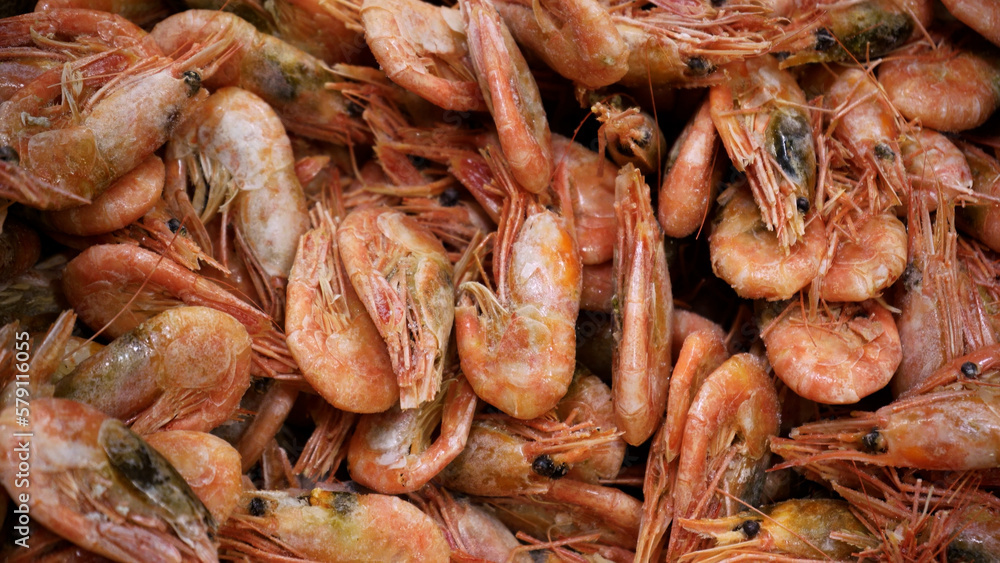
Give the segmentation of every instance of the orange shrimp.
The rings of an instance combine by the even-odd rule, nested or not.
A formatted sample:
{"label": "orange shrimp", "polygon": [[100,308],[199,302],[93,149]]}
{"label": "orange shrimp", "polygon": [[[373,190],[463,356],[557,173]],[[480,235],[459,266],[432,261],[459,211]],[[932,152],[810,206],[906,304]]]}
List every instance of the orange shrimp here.
{"label": "orange shrimp", "polygon": [[779,69],[777,61],[770,55],[732,64],[727,70],[728,82],[710,89],[709,101],[712,120],[735,168],[746,172],[753,195],[768,230],[774,231],[781,246],[786,252],[806,235],[805,217],[813,203],[817,168],[812,128],[805,106],[805,95],[790,73]]}
{"label": "orange shrimp", "polygon": [[[233,415],[250,383],[250,341],[246,328],[230,315],[207,307],[181,307],[167,310],[148,320],[81,363],[56,385],[55,396],[84,402],[111,416],[130,422],[133,430],[141,434],[148,434],[162,428],[168,429],[210,431]],[[181,372],[174,368],[179,365],[187,366]]]}
{"label": "orange shrimp", "polygon": [[891,212],[869,213],[849,212],[848,219],[831,228],[829,247],[833,254],[828,259],[824,258],[818,276],[813,280],[811,290],[817,290],[819,298],[831,302],[859,302],[877,297],[899,279],[907,265],[907,237],[906,226]]}
{"label": "orange shrimp", "polygon": [[996,4],[988,0],[942,0],[942,3],[953,16],[967,25],[995,45],[1000,46],[1000,10]]}
{"label": "orange shrimp", "polygon": [[860,306],[845,304],[839,306],[833,305],[813,313],[806,312],[800,304],[794,302],[774,319],[766,322],[761,331],[768,357],[775,374],[799,396],[824,404],[851,404],[881,389],[887,385],[901,362],[903,353],[895,323],[889,309],[874,301],[864,301]]}
{"label": "orange shrimp", "polygon": [[[1000,206],[982,201],[956,209],[959,227],[994,251],[1000,251]],[[963,153],[972,175],[972,190],[984,199],[1000,197],[1000,161],[979,148],[967,143],[960,143],[958,146]]]}
{"label": "orange shrimp", "polygon": [[35,6],[35,12],[50,11],[60,9],[82,9],[114,13],[128,20],[141,27],[150,26],[170,14],[170,9],[167,2],[159,0],[41,0]]}
{"label": "orange shrimp", "polygon": [[432,5],[420,0],[366,0],[361,7],[360,13],[368,45],[389,79],[410,91],[443,108],[458,111],[487,111],[487,106],[475,77],[460,12],[453,8]]}
{"label": "orange shrimp", "polygon": [[633,445],[641,444],[654,432],[665,411],[671,364],[670,342],[673,317],[673,302],[662,234],[651,206],[649,190],[638,170],[627,164],[617,177],[615,207],[619,228],[614,258],[616,311],[614,315],[616,344],[614,356],[612,389],[617,426],[624,431],[624,440]]}
{"label": "orange shrimp", "polygon": [[[348,450],[349,471],[355,481],[376,491],[387,494],[396,494],[417,491],[460,454],[465,446],[473,420],[477,399],[467,381],[460,376],[445,381],[436,399],[415,409],[401,410],[395,407],[383,414],[371,414],[361,417],[354,430]],[[437,425],[440,418],[440,433],[431,444],[430,438]]]}
{"label": "orange shrimp", "polygon": [[336,239],[337,225],[324,207],[318,206],[311,211],[313,228],[301,237],[288,283],[285,325],[289,349],[310,385],[334,407],[352,412],[381,412],[391,407],[399,398],[399,391],[389,354],[381,337],[344,271]]}
{"label": "orange shrimp", "polygon": [[962,151],[944,135],[928,129],[921,129],[901,139],[900,144],[905,169],[913,190],[910,196],[923,198],[928,211],[936,210],[939,202],[962,204],[972,203],[977,199],[972,187],[973,182],[971,169]]}
{"label": "orange shrimp", "polygon": [[551,150],[551,136],[537,84],[512,36],[489,0],[461,0],[459,4],[465,23],[472,63],[486,103],[495,121],[502,151],[510,166],[511,173],[518,183],[532,193],[542,193],[549,185],[553,166]]}
{"label": "orange shrimp", "polygon": [[[188,561],[217,561],[216,546],[212,539],[216,526],[214,519],[176,470],[152,448],[119,421],[81,403],[64,399],[36,398],[31,401],[31,518],[63,537],[90,551],[117,560],[139,560],[162,563]],[[12,496],[23,491],[16,476],[18,470],[15,407],[9,407],[0,414],[0,439],[7,453],[0,459],[0,480]]]}
{"label": "orange shrimp", "polygon": [[456,338],[462,370],[480,398],[514,417],[525,419],[534,418],[552,409],[565,394],[575,370],[575,323],[578,313],[582,277],[580,260],[574,240],[563,219],[534,201],[515,184],[504,164],[494,161],[493,170],[496,180],[507,193],[500,221],[493,263],[497,292],[477,282],[466,282],[459,286],[459,301],[455,311]]}
{"label": "orange shrimp", "polygon": [[[584,367],[580,365],[566,394],[556,407],[555,413],[562,420],[571,420],[577,423],[589,422],[597,428],[615,428],[615,418],[612,391],[600,378],[592,374]],[[626,451],[626,442],[620,437],[603,445],[594,447],[591,451],[589,459],[576,462],[566,475],[576,480],[592,483],[615,479],[621,470]]]}
{"label": "orange shrimp", "polygon": [[455,313],[454,302],[453,267],[440,241],[428,230],[411,217],[389,208],[366,208],[353,210],[342,222],[337,232],[337,240],[344,266],[353,286],[386,343],[399,388],[400,404],[403,409],[414,408],[432,399],[437,394],[442,378],[445,357]]}
{"label": "orange shrimp", "polygon": [[553,157],[558,166],[565,166],[569,180],[573,209],[575,233],[583,266],[591,266],[612,260],[615,237],[616,223],[614,212],[615,170],[605,164],[599,154],[561,135],[553,134],[552,139]]}
{"label": "orange shrimp", "polygon": [[691,235],[702,226],[717,190],[714,174],[718,148],[718,137],[711,115],[709,99],[706,99],[681,133],[667,158],[667,172],[659,189],[658,208],[658,220],[667,236],[681,238]]}

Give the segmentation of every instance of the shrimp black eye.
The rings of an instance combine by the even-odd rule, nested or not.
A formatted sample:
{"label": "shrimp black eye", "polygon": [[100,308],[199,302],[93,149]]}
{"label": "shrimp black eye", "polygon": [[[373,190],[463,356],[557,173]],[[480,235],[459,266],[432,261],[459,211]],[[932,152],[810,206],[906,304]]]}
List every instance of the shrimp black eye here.
{"label": "shrimp black eye", "polygon": [[424,170],[429,165],[429,161],[425,158],[419,156],[413,155],[407,155],[407,158],[412,165],[419,170]]}
{"label": "shrimp black eye", "polygon": [[453,187],[449,187],[444,190],[439,197],[440,204],[445,207],[451,207],[458,204],[460,196],[459,190]]}
{"label": "shrimp black eye", "polygon": [[183,79],[189,90],[188,95],[189,97],[198,92],[201,86],[202,79],[199,73],[192,70],[182,72]]}
{"label": "shrimp black eye", "polygon": [[266,503],[262,498],[258,497],[253,497],[249,503],[248,508],[249,513],[253,516],[258,517],[263,517],[266,513]]}
{"label": "shrimp black eye", "polygon": [[180,227],[181,224],[179,220],[175,218],[171,218],[166,222],[168,227],[172,233],[176,233]]}
{"label": "shrimp black eye", "polygon": [[0,149],[0,161],[12,164],[19,164],[19,156],[17,152],[13,147],[9,146],[2,146]]}
{"label": "shrimp black eye", "polygon": [[960,368],[962,373],[965,377],[971,378],[976,377],[979,373],[979,367],[976,363],[969,361],[962,363]]}
{"label": "shrimp black eye", "polygon": [[800,213],[805,214],[809,212],[810,206],[809,200],[805,197],[800,196],[796,200],[796,205],[797,209]]}
{"label": "shrimp black eye", "polygon": [[544,477],[548,477],[554,479],[558,479],[566,475],[569,467],[565,464],[556,464],[549,455],[544,454],[537,457],[532,464],[532,470],[536,473]]}
{"label": "shrimp black eye", "polygon": [[874,150],[876,157],[882,160],[895,161],[895,153],[890,146],[886,143],[879,143],[875,145]]}
{"label": "shrimp black eye", "polygon": [[887,451],[885,440],[877,428],[873,428],[869,433],[865,434],[862,438],[862,444],[866,451],[873,453],[883,453]]}
{"label": "shrimp black eye", "polygon": [[735,527],[733,531],[738,531],[743,533],[747,539],[752,539],[758,535],[760,531],[760,523],[755,520],[745,520]]}
{"label": "shrimp black eye", "polygon": [[814,33],[815,39],[815,44],[814,48],[818,51],[825,51],[837,45],[836,40],[831,31],[827,28],[821,28]]}
{"label": "shrimp black eye", "polygon": [[702,76],[709,74],[715,70],[715,66],[711,62],[699,57],[691,57],[685,63],[686,65],[695,75]]}
{"label": "shrimp black eye", "polygon": [[349,116],[353,118],[359,117],[363,114],[364,108],[360,105],[354,102],[349,100],[347,103],[346,110]]}
{"label": "shrimp black eye", "polygon": [[653,135],[651,131],[648,128],[643,130],[642,136],[639,138],[634,140],[634,142],[638,147],[643,148],[648,147],[652,139]]}

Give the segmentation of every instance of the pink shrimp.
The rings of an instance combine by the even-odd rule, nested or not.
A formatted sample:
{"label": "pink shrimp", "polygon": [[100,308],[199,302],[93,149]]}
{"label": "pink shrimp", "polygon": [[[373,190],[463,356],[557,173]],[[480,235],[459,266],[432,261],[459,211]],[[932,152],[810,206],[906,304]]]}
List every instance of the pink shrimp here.
{"label": "pink shrimp", "polygon": [[718,149],[718,136],[712,119],[710,101],[706,99],[685,127],[667,158],[667,172],[659,189],[658,220],[667,236],[681,238],[693,234],[704,222],[717,190],[714,174]]}

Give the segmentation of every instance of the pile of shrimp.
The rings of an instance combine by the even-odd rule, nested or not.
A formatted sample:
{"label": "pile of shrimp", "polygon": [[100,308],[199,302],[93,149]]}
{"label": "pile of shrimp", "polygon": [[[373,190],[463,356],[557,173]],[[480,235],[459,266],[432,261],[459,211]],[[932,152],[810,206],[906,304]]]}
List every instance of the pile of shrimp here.
{"label": "pile of shrimp", "polygon": [[40,0],[33,12],[1,14],[0,31],[0,507],[5,561],[494,561],[499,562],[1000,561],[1000,127],[1000,4],[992,0],[467,0],[437,3],[421,0]]}

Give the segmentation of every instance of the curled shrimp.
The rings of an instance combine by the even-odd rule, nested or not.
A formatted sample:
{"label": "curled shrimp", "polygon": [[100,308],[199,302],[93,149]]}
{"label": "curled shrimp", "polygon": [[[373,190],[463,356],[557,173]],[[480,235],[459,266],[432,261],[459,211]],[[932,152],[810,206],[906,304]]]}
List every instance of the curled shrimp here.
{"label": "curled shrimp", "polygon": [[136,221],[151,210],[160,197],[165,182],[165,170],[162,159],[152,154],[151,156],[111,184],[107,191],[96,197],[92,203],[81,207],[46,213],[43,217],[46,224],[64,233],[79,236],[89,236],[107,233],[124,228]]}
{"label": "curled shrimp", "polygon": [[[719,487],[733,497],[755,504],[761,489],[754,484],[763,477],[762,470],[769,460],[768,442],[777,434],[780,407],[775,389],[763,368],[763,361],[749,354],[738,354],[729,358],[707,377],[692,402],[685,423],[685,432],[678,459],[677,471],[673,487],[675,517],[693,517],[710,516],[722,508],[719,502],[706,499],[714,494],[708,485],[721,478]],[[691,538],[679,533],[672,533],[669,544],[668,558],[685,549]],[[719,442],[718,435],[728,437]]]}
{"label": "curled shrimp", "polygon": [[[385,494],[397,494],[416,491],[427,483],[463,450],[471,427],[477,401],[474,393],[463,376],[445,381],[435,400],[426,403],[415,409],[402,410],[394,407],[385,413],[363,415],[354,430],[348,450],[348,462],[351,475],[356,482]],[[437,424],[440,418],[440,432],[431,444],[430,437]]]}
{"label": "curled shrimp", "polygon": [[[950,471],[994,468],[1000,455],[1000,393],[988,385],[975,385],[970,389],[944,389],[895,401],[875,412],[859,412],[848,418],[805,424],[792,430],[788,439],[775,439],[772,445],[774,452],[791,460],[775,467],[797,466],[832,460],[853,461],[876,465]],[[786,449],[795,452],[794,457],[783,454]]]}
{"label": "curled shrimp", "polygon": [[538,56],[562,76],[593,90],[617,82],[628,72],[629,49],[617,30],[607,9],[597,0],[548,0],[533,5],[522,1],[500,0],[494,4],[517,41]]}
{"label": "curled shrimp", "polygon": [[525,419],[534,418],[553,408],[564,395],[572,379],[575,368],[575,323],[578,312],[582,276],[580,259],[571,233],[562,218],[541,206],[515,184],[501,163],[494,166],[495,177],[507,194],[501,216],[493,262],[496,293],[479,282],[465,282],[459,286],[459,301],[455,311],[456,337],[462,370],[480,398],[514,417]]}
{"label": "curled shrimp", "polygon": [[151,36],[165,53],[181,53],[186,46],[220,33],[232,38],[233,52],[221,63],[216,74],[205,85],[213,89],[228,86],[237,86],[256,94],[275,110],[288,130],[300,135],[340,144],[364,141],[369,137],[360,118],[361,109],[336,88],[327,88],[327,84],[342,83],[343,79],[317,59],[274,37],[257,31],[253,25],[230,13],[204,10],[188,10],[163,20],[152,29]]}
{"label": "curled shrimp", "polygon": [[711,115],[709,100],[706,99],[681,133],[667,158],[668,171],[659,189],[658,206],[658,220],[667,236],[681,238],[691,235],[703,224],[716,192],[714,173],[718,147],[718,137]]}
{"label": "curled shrimp", "polygon": [[829,260],[824,259],[818,276],[812,283],[821,299],[832,302],[861,302],[878,296],[892,285],[903,273],[907,264],[907,237],[905,225],[891,212],[869,213],[849,213],[852,219],[843,226],[834,227],[830,245],[833,253]]}
{"label": "curled shrimp", "polygon": [[805,236],[805,217],[813,201],[817,166],[812,130],[803,92],[789,72],[779,69],[777,61],[772,56],[763,56],[727,67],[728,82],[710,89],[709,101],[712,119],[734,166],[741,171],[746,171],[752,193],[767,228],[774,231],[782,248],[787,250]]}
{"label": "curled shrimp", "polygon": [[890,102],[906,119],[917,120],[925,127],[944,132],[964,131],[982,125],[1000,106],[1000,54],[996,48],[975,49],[973,45],[963,48],[952,45],[941,45],[922,53],[889,59],[878,67],[878,79]]}
{"label": "curled shrimp", "polygon": [[472,61],[486,104],[494,118],[502,151],[510,166],[511,173],[518,183],[532,193],[540,193],[548,187],[553,166],[551,150],[551,135],[538,88],[514,39],[489,0],[462,0],[459,4],[463,13]]}
{"label": "curled shrimp", "polygon": [[651,206],[649,190],[638,170],[628,164],[621,171],[616,182],[616,213],[619,227],[613,267],[616,275],[615,347],[612,388],[617,426],[624,431],[624,440],[633,445],[641,444],[654,432],[664,412],[671,366],[671,351],[670,342],[673,317],[673,302],[662,234]]}
{"label": "curled shrimp", "polygon": [[283,288],[292,265],[299,238],[309,227],[308,213],[303,190],[294,171],[294,158],[289,140],[277,115],[260,97],[239,88],[223,88],[214,92],[173,135],[167,149],[168,160],[183,160],[196,188],[193,201],[206,201],[201,211],[202,222],[207,223],[219,208],[231,215],[237,238],[247,250],[244,261],[260,272],[259,293],[273,314],[280,314],[283,295],[278,290]]}
{"label": "curled shrimp", "polygon": [[216,522],[225,522],[236,507],[243,487],[239,453],[225,440],[208,433],[188,430],[165,430],[152,433],[144,437],[147,443],[164,457],[177,471],[209,511]]}
{"label": "curled shrimp", "polygon": [[852,404],[886,386],[902,360],[902,347],[892,314],[885,306],[873,301],[866,301],[859,305],[844,304],[840,306],[833,305],[811,314],[795,302],[762,328],[762,337],[767,351],[767,355],[776,375],[800,396],[824,404]]}
{"label": "curled shrimp", "polygon": [[847,559],[857,550],[857,546],[837,539],[837,535],[851,534],[866,538],[870,536],[868,529],[852,514],[849,504],[843,501],[819,499],[794,499],[727,517],[703,520],[679,519],[677,524],[685,529],[715,540],[715,547],[687,554],[679,560],[686,562],[752,561],[770,554],[782,554],[812,559]]}
{"label": "curled shrimp", "polygon": [[604,161],[599,154],[561,135],[554,134],[552,138],[553,157],[558,166],[565,166],[570,182],[570,196],[573,202],[574,228],[583,266],[602,264],[612,259],[616,226],[616,220],[614,214],[615,171],[609,166],[603,166]]}
{"label": "curled shrimp", "polygon": [[[140,560],[154,562],[217,561],[216,545],[212,541],[216,525],[211,515],[176,470],[152,448],[119,421],[81,403],[64,399],[36,398],[31,403],[32,427],[31,517],[58,534],[95,553],[118,560]],[[17,495],[17,469],[14,406],[0,413],[1,434],[7,453],[0,462],[0,479],[9,492]]]}
{"label": "curled shrimp", "polygon": [[233,515],[220,530],[220,556],[235,559],[335,562],[367,560],[441,562],[449,561],[450,550],[444,535],[431,518],[423,513],[415,506],[399,498],[385,495],[338,492],[315,489],[299,494],[283,491],[245,491]]}
{"label": "curled shrimp", "polygon": [[736,186],[723,193],[719,198],[721,206],[713,223],[709,241],[713,272],[733,287],[741,297],[774,300],[787,299],[809,284],[819,271],[826,244],[824,227],[820,218],[815,212],[806,220],[803,238],[786,252],[777,234],[768,230],[748,189]]}
{"label": "curled shrimp", "polygon": [[[209,431],[232,416],[250,383],[251,344],[246,328],[230,315],[207,307],[183,307],[170,309],[148,320],[81,363],[56,385],[55,396],[84,402],[111,416],[130,422],[134,431],[145,435],[161,428],[171,429]],[[126,387],[129,392],[122,394],[119,390]],[[184,370],[175,370],[180,365],[186,366]]]}
{"label": "curled shrimp", "polygon": [[360,14],[365,30],[365,39],[389,79],[440,107],[458,111],[486,111],[487,107],[478,83],[475,78],[460,12],[453,8],[432,5],[420,0],[366,0],[361,7]]}
{"label": "curled shrimp", "polygon": [[382,412],[398,401],[399,391],[389,354],[376,327],[350,282],[341,261],[336,239],[337,225],[324,207],[318,206],[311,211],[313,228],[301,237],[288,283],[285,325],[289,349],[310,385],[333,406],[351,412]]}
{"label": "curled shrimp", "polygon": [[387,345],[394,372],[397,376],[401,408],[413,408],[434,398],[441,384],[446,352],[455,314],[453,280],[454,270],[441,242],[428,230],[411,217],[389,208],[366,208],[353,210],[342,222],[337,232],[337,240],[344,266],[353,286]]}

